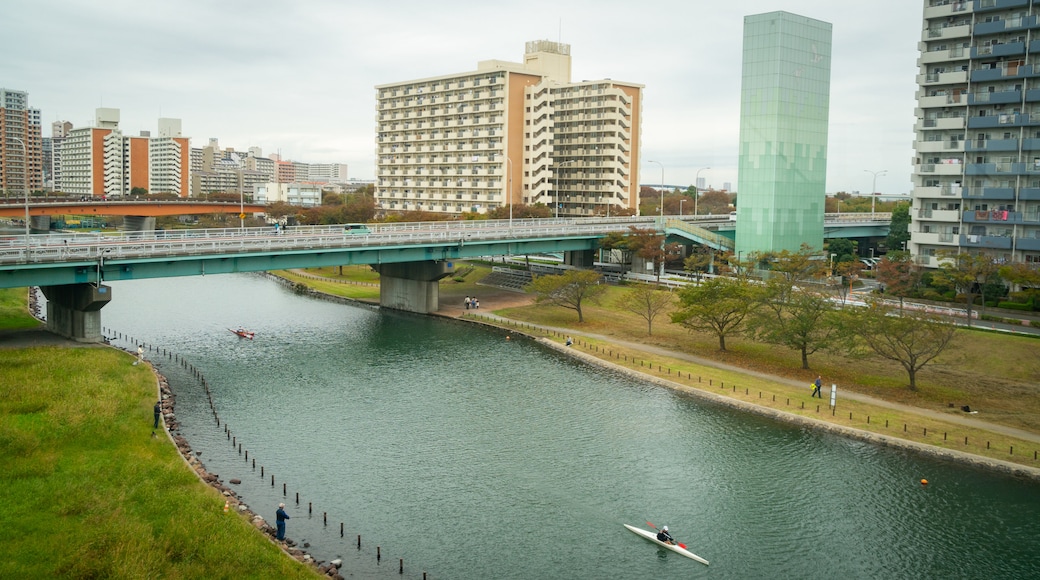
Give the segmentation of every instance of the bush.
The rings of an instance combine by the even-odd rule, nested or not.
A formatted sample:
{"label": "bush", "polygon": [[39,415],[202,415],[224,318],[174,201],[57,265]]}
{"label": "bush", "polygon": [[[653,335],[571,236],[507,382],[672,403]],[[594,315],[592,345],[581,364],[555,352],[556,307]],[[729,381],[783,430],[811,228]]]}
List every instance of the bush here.
{"label": "bush", "polygon": [[1031,302],[1025,303],[1015,302],[1003,301],[998,303],[998,307],[1006,309],[1022,311],[1034,311],[1034,304]]}

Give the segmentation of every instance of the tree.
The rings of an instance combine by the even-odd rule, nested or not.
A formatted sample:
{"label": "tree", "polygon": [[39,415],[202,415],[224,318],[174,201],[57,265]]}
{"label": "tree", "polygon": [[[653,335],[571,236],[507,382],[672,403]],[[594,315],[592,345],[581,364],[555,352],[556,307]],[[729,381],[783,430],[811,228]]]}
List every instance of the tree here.
{"label": "tree", "polygon": [[1023,290],[1022,295],[1026,297],[1026,301],[1033,300],[1035,309],[1035,304],[1040,295],[1040,265],[1034,262],[1030,263],[1022,262],[1014,262],[1014,263],[1003,265],[998,270],[999,274],[1003,279],[1016,288]]}
{"label": "tree", "polygon": [[761,341],[786,347],[800,352],[803,370],[809,368],[808,357],[819,350],[832,345],[833,339],[837,336],[839,328],[834,317],[834,308],[828,296],[812,288],[808,282],[822,274],[825,267],[811,248],[803,245],[799,252],[784,251],[774,255],[771,262],[772,274],[765,283],[761,299],[761,307],[756,310],[748,324],[748,332]]}
{"label": "tree", "polygon": [[891,219],[890,232],[886,239],[886,246],[891,250],[904,248],[903,244],[910,240],[909,226],[911,219],[909,211],[910,204],[905,202],[899,202],[891,212]]}
{"label": "tree", "polygon": [[842,305],[844,306],[852,289],[852,285],[858,278],[864,266],[863,263],[857,260],[838,263],[835,267],[835,274],[840,277],[840,281],[838,293],[842,301]]}
{"label": "tree", "polygon": [[687,271],[696,273],[699,281],[701,273],[708,272],[714,264],[716,255],[715,250],[705,245],[698,244],[694,246],[690,254],[684,261],[683,268]]}
{"label": "tree", "polygon": [[[631,265],[632,256],[628,238],[623,232],[613,231],[607,233],[604,237],[600,239],[600,248],[604,250],[618,258],[618,263]],[[613,262],[613,257],[606,261]]]}
{"label": "tree", "polygon": [[982,311],[985,312],[985,305],[986,289],[994,280],[997,276],[999,265],[991,255],[980,253],[974,254],[966,252],[958,253],[952,250],[937,253],[941,260],[938,268],[933,275],[933,283],[942,286],[952,288],[959,294],[964,294],[966,299],[967,324],[970,328],[972,308],[976,294],[982,293]]}
{"label": "tree", "polygon": [[885,294],[898,297],[900,302],[900,312],[903,312],[903,301],[905,297],[914,296],[921,282],[921,270],[913,260],[909,252],[901,251],[890,252],[878,262],[875,269],[877,281],[881,284]]}
{"label": "tree", "polygon": [[736,278],[716,277],[695,285],[689,285],[679,291],[680,309],[671,315],[672,322],[680,324],[691,331],[710,332],[716,335],[719,341],[719,351],[726,351],[726,337],[739,331],[745,318],[755,305],[755,290],[746,278]]}
{"label": "tree", "polygon": [[552,211],[547,205],[540,204],[530,205],[520,204],[504,205],[487,212],[489,219],[509,219],[511,215],[513,219],[546,218],[552,217]]}
{"label": "tree", "polygon": [[628,248],[636,255],[648,262],[652,263],[655,274],[659,282],[661,268],[667,255],[664,245],[664,236],[651,229],[641,229],[630,225],[628,240]]}
{"label": "tree", "polygon": [[632,289],[621,296],[616,302],[616,306],[623,309],[634,313],[645,319],[648,325],[648,336],[652,336],[652,326],[654,319],[674,305],[674,298],[671,292],[646,284],[637,284]]}
{"label": "tree", "polygon": [[868,307],[844,310],[847,334],[855,337],[873,353],[885,359],[899,363],[908,373],[910,391],[917,391],[916,375],[921,369],[931,362],[949,346],[956,332],[955,324],[941,317],[924,313],[898,315],[881,302],[873,301]]}
{"label": "tree", "polygon": [[857,261],[855,245],[852,241],[846,238],[836,238],[829,242],[827,250],[829,254],[837,254],[834,258],[834,263],[848,262]]}
{"label": "tree", "polygon": [[705,191],[701,194],[700,198],[696,205],[698,214],[724,215],[729,213],[733,199],[731,195],[723,191],[714,189]]}
{"label": "tree", "polygon": [[587,270],[568,270],[562,275],[544,275],[535,277],[533,281],[525,287],[526,291],[535,294],[537,303],[548,302],[553,305],[574,310],[578,313],[578,323],[584,322],[582,306],[585,301],[595,302],[602,293],[606,291],[606,286],[600,284],[602,276],[595,271]]}

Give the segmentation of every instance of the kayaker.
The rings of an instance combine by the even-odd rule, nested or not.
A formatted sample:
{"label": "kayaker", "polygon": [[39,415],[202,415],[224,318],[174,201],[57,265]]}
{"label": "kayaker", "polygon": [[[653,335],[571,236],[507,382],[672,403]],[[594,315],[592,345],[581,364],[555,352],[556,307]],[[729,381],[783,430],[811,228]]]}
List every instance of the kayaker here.
{"label": "kayaker", "polygon": [[675,544],[674,538],[669,534],[667,525],[665,526],[657,533],[657,539],[662,542],[672,545],[676,545]]}

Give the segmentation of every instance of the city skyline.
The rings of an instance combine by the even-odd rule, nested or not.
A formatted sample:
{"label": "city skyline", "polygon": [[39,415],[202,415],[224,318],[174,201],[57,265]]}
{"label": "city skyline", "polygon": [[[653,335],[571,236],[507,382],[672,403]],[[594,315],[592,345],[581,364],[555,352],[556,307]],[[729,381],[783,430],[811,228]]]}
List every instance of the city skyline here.
{"label": "city skyline", "polygon": [[[575,2],[562,6],[539,2],[488,11],[484,5],[466,2],[349,7],[326,1],[288,5],[258,1],[246,13],[229,4],[186,2],[173,6],[151,6],[127,2],[110,2],[103,13],[87,2],[42,2],[8,7],[0,27],[7,48],[0,57],[0,87],[29,92],[30,105],[41,110],[45,137],[52,121],[68,120],[78,127],[90,124],[96,107],[116,107],[123,112],[121,126],[129,133],[154,129],[159,117],[183,119],[183,132],[197,148],[213,137],[237,147],[257,146],[288,159],[349,164],[351,178],[375,178],[375,86],[405,78],[422,78],[446,71],[474,70],[475,60],[491,58],[516,62],[518,45],[540,37],[570,43],[575,57],[574,80],[613,78],[646,85],[642,159],[660,161],[669,185],[693,184],[698,174],[710,188],[737,182],[741,41],[744,16],[781,9],[835,24],[827,192],[869,192],[873,171],[887,170],[876,182],[879,193],[905,194],[911,187],[917,49],[921,4],[883,0],[864,12],[802,0],[783,3],[742,0],[709,11],[652,0],[624,19],[617,16],[631,5],[614,2]],[[643,164],[641,183],[659,183],[659,166]]]}

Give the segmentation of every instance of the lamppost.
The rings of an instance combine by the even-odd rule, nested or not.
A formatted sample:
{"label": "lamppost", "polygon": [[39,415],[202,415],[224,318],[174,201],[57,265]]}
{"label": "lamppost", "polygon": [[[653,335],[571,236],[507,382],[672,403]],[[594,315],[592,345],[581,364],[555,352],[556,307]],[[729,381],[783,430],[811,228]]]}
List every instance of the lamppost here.
{"label": "lamppost", "polygon": [[871,218],[874,219],[876,196],[876,180],[879,175],[885,175],[887,172],[887,170],[872,171],[870,170],[863,170],[873,175],[873,179],[871,192],[872,204]]}
{"label": "lamppost", "polygon": [[26,247],[27,252],[26,257],[28,262],[30,249],[30,226],[29,203],[29,186],[28,171],[27,148],[25,142],[21,139],[17,137],[9,137],[10,139],[18,142],[21,146],[23,154],[22,160],[23,170],[23,182],[25,198],[25,225]]}
{"label": "lamppost", "polygon": [[700,194],[699,176],[702,171],[711,169],[711,167],[706,167],[697,170],[695,177],[696,192],[695,199],[695,211],[694,215],[699,215],[698,205]]}
{"label": "lamppost", "polygon": [[665,187],[664,182],[664,166],[661,162],[653,161],[648,161],[648,163],[655,163],[661,166],[661,179],[660,202],[660,215],[663,219],[664,192]]}
{"label": "lamppost", "polygon": [[837,254],[835,253],[831,253],[830,256],[830,276],[833,277],[834,275],[834,265],[833,267],[834,259]]}
{"label": "lamppost", "polygon": [[[560,201],[558,185],[558,179],[559,177],[558,172],[554,172],[555,186],[554,185],[555,197],[555,212],[554,217],[557,218],[559,217],[559,211]],[[571,160],[569,161],[565,161],[557,164],[557,169],[569,164],[576,162],[576,160]],[[609,214],[609,205],[608,207],[608,216]]]}
{"label": "lamppost", "polygon": [[[682,217],[683,213],[683,204],[685,201],[685,199],[680,199],[680,209],[679,216]],[[696,209],[695,211],[695,216],[696,214]],[[695,200],[695,204],[696,206],[696,202]]]}

